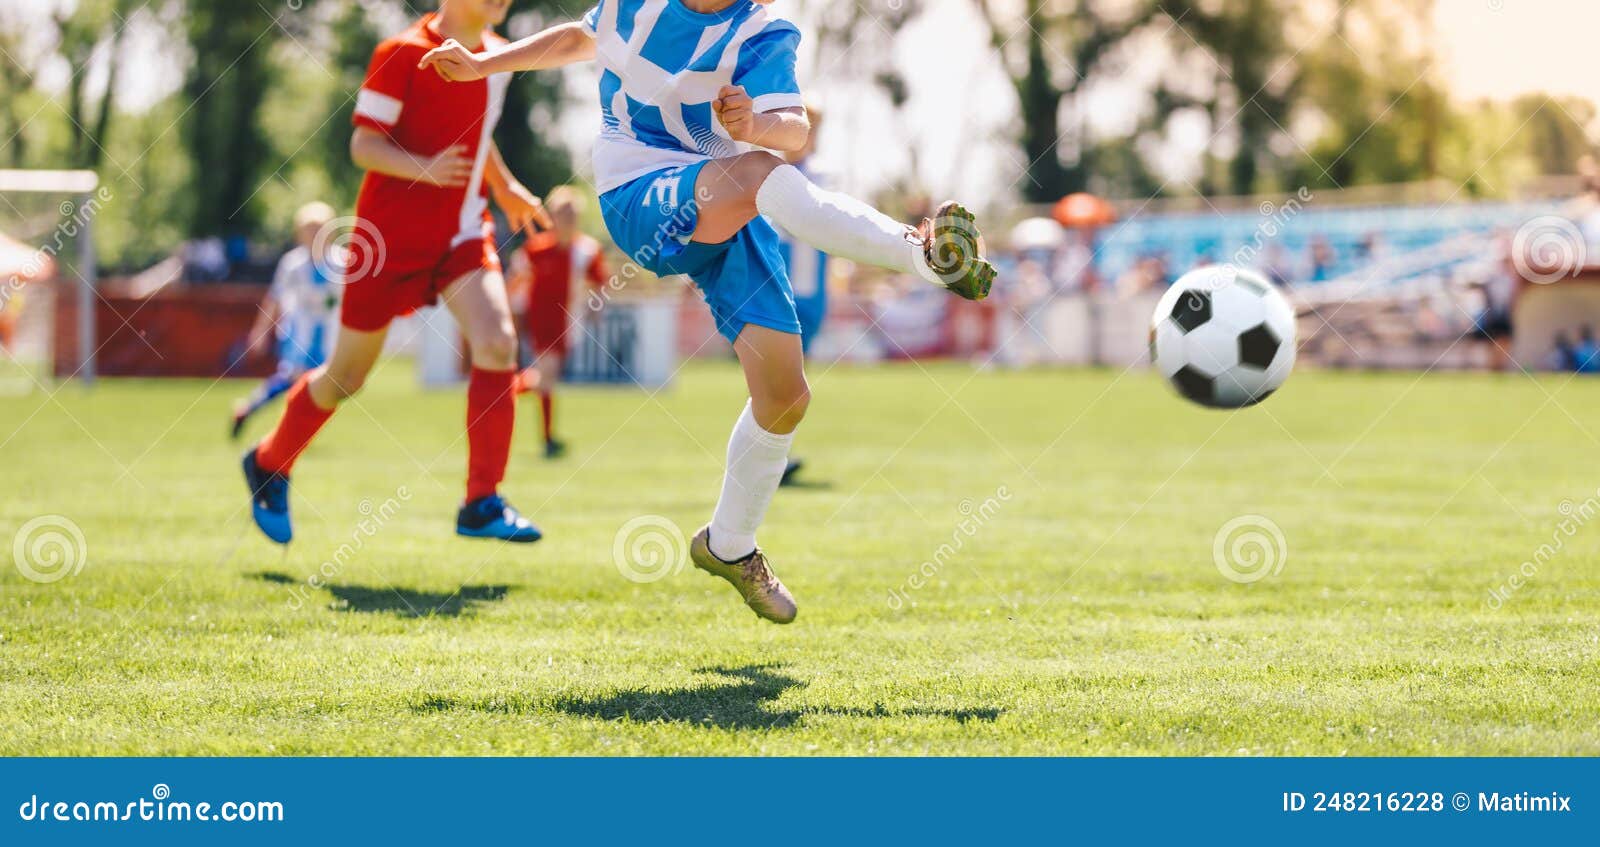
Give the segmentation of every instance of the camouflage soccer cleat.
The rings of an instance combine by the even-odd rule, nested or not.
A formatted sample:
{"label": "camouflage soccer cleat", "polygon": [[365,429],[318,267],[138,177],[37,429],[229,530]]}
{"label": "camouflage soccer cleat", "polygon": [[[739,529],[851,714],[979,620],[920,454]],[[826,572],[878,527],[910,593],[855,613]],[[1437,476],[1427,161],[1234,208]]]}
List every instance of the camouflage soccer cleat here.
{"label": "camouflage soccer cleat", "polygon": [[690,557],[696,567],[731,583],[739,592],[749,607],[759,616],[779,624],[786,624],[793,621],[797,613],[797,607],[792,595],[772,571],[763,552],[759,548],[743,559],[732,563],[721,561],[709,549],[709,525],[699,530],[691,542]]}
{"label": "camouflage soccer cleat", "polygon": [[948,201],[940,206],[934,219],[925,219],[915,232],[923,245],[925,258],[943,286],[960,297],[975,301],[987,298],[997,270],[982,254],[981,236],[972,213],[957,202]]}

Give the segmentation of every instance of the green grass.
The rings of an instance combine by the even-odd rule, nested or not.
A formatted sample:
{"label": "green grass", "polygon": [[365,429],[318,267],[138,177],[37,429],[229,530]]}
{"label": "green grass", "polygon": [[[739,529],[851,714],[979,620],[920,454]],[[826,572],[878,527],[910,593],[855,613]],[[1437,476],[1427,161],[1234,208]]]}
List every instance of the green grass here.
{"label": "green grass", "polygon": [[[464,464],[461,394],[416,391],[408,367],[393,364],[301,460],[294,495],[297,542],[284,554],[251,527],[224,412],[244,383],[106,381],[96,390],[0,399],[0,549],[33,517],[61,514],[80,527],[88,552],[82,572],[45,584],[0,568],[0,754],[1600,754],[1600,528],[1577,511],[1562,534],[1563,505],[1595,497],[1600,398],[1591,382],[1519,376],[1301,373],[1265,406],[1232,415],[1188,408],[1148,374],[1095,371],[977,372],[964,365],[816,369],[812,411],[796,446],[817,486],[780,492],[761,539],[802,606],[791,627],[760,623],[725,585],[689,568],[653,583],[630,582],[613,562],[614,538],[630,519],[657,514],[692,534],[714,505],[726,433],[743,399],[731,364],[694,365],[655,400],[636,390],[571,390],[560,409],[574,455],[554,464],[535,457],[530,414],[524,417],[506,493],[547,529],[545,542],[520,549],[451,535]],[[1212,557],[1216,531],[1243,514],[1270,517],[1288,544],[1281,572],[1247,584],[1224,579]],[[1502,603],[1489,594],[1556,534],[1562,547]],[[359,521],[391,497],[397,510],[366,536]],[[324,588],[306,583],[347,544]]]}

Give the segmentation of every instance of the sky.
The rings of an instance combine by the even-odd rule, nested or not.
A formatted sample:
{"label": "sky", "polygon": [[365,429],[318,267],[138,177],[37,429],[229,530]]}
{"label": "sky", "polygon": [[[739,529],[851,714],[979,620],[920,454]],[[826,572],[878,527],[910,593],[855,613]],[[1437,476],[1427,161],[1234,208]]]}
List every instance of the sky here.
{"label": "sky", "polygon": [[1456,96],[1467,98],[1486,97],[1501,99],[1536,90],[1577,95],[1600,103],[1600,75],[1597,71],[1596,38],[1600,33],[1600,4],[1592,0],[1436,0],[1435,23],[1437,43],[1447,85]]}

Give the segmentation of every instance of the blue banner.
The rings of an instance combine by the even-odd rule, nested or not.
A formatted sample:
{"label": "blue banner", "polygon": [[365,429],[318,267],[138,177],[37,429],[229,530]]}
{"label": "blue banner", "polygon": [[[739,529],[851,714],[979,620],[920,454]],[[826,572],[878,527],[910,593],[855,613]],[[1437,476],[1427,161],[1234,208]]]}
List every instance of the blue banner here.
{"label": "blue banner", "polygon": [[0,844],[139,843],[188,844],[320,843],[352,839],[406,843],[490,835],[522,843],[693,839],[700,843],[1008,843],[1016,840],[1125,842],[1338,843],[1428,839],[1428,843],[1595,843],[1600,840],[1600,762],[1587,759],[497,759],[279,759],[0,759]]}

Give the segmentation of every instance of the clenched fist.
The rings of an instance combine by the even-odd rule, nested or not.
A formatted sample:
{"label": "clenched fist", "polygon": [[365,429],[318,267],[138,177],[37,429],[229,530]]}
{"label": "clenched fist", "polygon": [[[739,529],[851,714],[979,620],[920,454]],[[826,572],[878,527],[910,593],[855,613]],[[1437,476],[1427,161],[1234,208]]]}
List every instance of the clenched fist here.
{"label": "clenched fist", "polygon": [[721,88],[712,104],[713,110],[723,128],[731,139],[741,142],[753,142],[756,132],[756,116],[753,109],[753,101],[742,86],[726,85]]}

